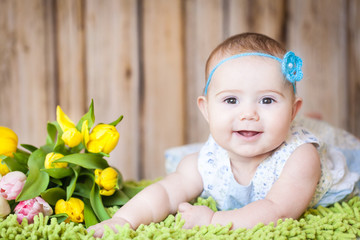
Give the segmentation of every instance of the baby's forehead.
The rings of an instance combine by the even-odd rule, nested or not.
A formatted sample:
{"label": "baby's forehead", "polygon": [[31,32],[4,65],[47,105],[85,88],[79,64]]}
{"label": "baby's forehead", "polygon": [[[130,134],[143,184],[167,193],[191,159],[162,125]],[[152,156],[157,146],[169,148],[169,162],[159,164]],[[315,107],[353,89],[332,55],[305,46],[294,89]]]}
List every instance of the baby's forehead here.
{"label": "baby's forehead", "polygon": [[214,59],[215,60],[209,64],[210,68],[213,72],[213,76],[217,75],[218,72],[229,71],[236,71],[239,73],[252,71],[256,74],[262,74],[265,70],[265,72],[278,75],[280,80],[285,80],[285,79],[282,73],[281,64],[278,60],[267,57],[254,55],[245,56],[237,57],[235,54],[230,56],[226,56],[222,58]]}
{"label": "baby's forehead", "polygon": [[[270,54],[258,52],[250,51],[239,52],[237,51],[231,52],[233,51],[225,51],[227,52],[221,51],[219,51],[215,53],[209,58],[208,65],[208,70],[210,70],[220,62],[224,60],[225,59],[232,58],[230,57],[236,56],[245,55],[240,58],[249,58],[256,57],[252,59],[268,59],[269,57],[260,56],[261,54],[269,56],[271,56],[276,57],[280,59],[284,56],[278,56],[278,54]],[[249,55],[251,56],[246,56],[246,54],[255,54],[259,56]]]}
{"label": "baby's forehead", "polygon": [[[227,61],[220,65],[217,69],[213,74],[212,78],[217,86],[216,82],[220,83],[224,81],[232,81],[235,79],[240,78],[244,81],[254,81],[254,84],[260,84],[265,85],[266,88],[271,89],[271,86],[275,86],[280,87],[285,90],[293,91],[293,87],[291,83],[287,81],[285,77],[282,73],[281,67],[281,63],[277,60],[266,57],[260,56],[243,56],[245,57],[235,58]],[[259,81],[259,79],[263,79],[265,81]],[[217,64],[217,61],[212,64]],[[211,83],[209,87],[211,88]]]}

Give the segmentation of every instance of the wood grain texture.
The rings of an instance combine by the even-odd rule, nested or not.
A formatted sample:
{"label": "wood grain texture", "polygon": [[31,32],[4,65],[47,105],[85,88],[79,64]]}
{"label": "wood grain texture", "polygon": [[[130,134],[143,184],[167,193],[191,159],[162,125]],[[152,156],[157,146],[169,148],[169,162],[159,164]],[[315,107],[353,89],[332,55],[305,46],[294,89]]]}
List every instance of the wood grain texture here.
{"label": "wood grain texture", "polygon": [[228,14],[225,14],[228,24],[224,27],[228,28],[227,32],[227,36],[229,36],[243,32],[257,32],[262,33],[271,37],[283,43],[284,43],[284,31],[285,23],[286,7],[285,0],[229,0],[225,10]]}
{"label": "wood grain texture", "polygon": [[142,43],[143,51],[143,93],[141,105],[142,109],[141,121],[142,133],[141,131],[142,148],[142,175],[146,178],[154,178],[165,174],[165,170],[164,152],[167,148],[180,145],[184,143],[185,134],[184,123],[185,118],[184,89],[185,84],[184,71],[184,50],[181,0],[172,1],[162,0],[155,1],[143,1],[142,11],[143,17],[142,27],[143,35]]}
{"label": "wood grain texture", "polygon": [[2,118],[0,123],[13,129],[19,136],[22,143],[40,144],[44,144],[46,133],[46,124],[51,115],[49,109],[55,107],[50,105],[52,105],[54,96],[49,89],[53,87],[52,79],[47,77],[48,71],[46,70],[49,62],[47,61],[46,48],[47,34],[45,8],[46,7],[41,0],[23,1],[18,0],[16,1],[1,1],[0,11],[1,19],[1,26],[0,33],[3,37],[1,44],[1,77],[0,77],[2,93],[1,94],[0,110]]}
{"label": "wood grain texture", "polygon": [[348,129],[356,135],[360,136],[360,77],[360,13],[360,2],[356,0],[352,0],[348,2],[348,23],[349,27],[348,36],[348,62],[347,60],[349,87],[348,103],[349,109],[349,124]]}
{"label": "wood grain texture", "polygon": [[84,52],[85,50],[83,4],[82,0],[62,0],[56,2],[56,57],[58,84],[57,91],[58,103],[66,114],[75,122],[77,122],[85,112],[88,104],[85,100],[86,95],[85,86],[85,63]]}
{"label": "wood grain texture", "polygon": [[323,115],[323,119],[338,127],[346,128],[348,115],[347,86],[347,74],[346,63],[347,45],[346,22],[346,1],[335,1],[330,4],[324,5],[326,1],[310,1],[312,0],[298,1],[294,0],[289,2],[289,16],[287,27],[287,47],[302,57],[304,64],[303,66],[304,78],[298,85],[298,92],[300,96],[304,98],[304,102],[302,112],[317,112]]}

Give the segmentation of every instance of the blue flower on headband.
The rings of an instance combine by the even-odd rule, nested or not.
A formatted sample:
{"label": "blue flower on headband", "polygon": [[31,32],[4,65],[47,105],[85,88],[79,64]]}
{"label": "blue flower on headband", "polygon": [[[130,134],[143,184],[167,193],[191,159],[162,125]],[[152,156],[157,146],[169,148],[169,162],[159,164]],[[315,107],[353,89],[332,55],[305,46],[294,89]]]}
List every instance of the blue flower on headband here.
{"label": "blue flower on headband", "polygon": [[282,71],[288,81],[289,81],[294,85],[296,81],[300,81],[303,77],[303,73],[301,69],[303,63],[302,62],[301,58],[295,55],[293,52],[290,51],[285,54],[283,59],[282,62]]}

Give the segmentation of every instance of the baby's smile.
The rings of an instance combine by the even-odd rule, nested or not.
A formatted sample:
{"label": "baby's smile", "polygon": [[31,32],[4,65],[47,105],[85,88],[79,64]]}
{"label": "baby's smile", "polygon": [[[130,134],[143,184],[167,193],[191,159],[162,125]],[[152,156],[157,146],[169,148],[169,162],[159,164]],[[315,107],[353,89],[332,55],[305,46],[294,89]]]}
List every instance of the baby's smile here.
{"label": "baby's smile", "polygon": [[257,139],[263,132],[258,131],[244,130],[239,130],[241,131],[236,131],[235,133],[240,136],[244,139],[248,141],[252,141]]}

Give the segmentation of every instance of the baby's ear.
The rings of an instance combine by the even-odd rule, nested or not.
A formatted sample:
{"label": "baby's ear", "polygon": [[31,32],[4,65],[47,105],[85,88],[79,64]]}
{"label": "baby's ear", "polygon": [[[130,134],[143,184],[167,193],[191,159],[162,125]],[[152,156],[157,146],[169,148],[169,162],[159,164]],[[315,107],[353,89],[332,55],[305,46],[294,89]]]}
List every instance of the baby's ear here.
{"label": "baby's ear", "polygon": [[296,97],[296,98],[293,105],[292,114],[292,120],[294,119],[301,108],[302,106],[303,101],[302,98],[298,97]]}
{"label": "baby's ear", "polygon": [[208,105],[207,98],[205,96],[202,96],[198,97],[197,101],[198,107],[204,117],[207,122],[208,122]]}

